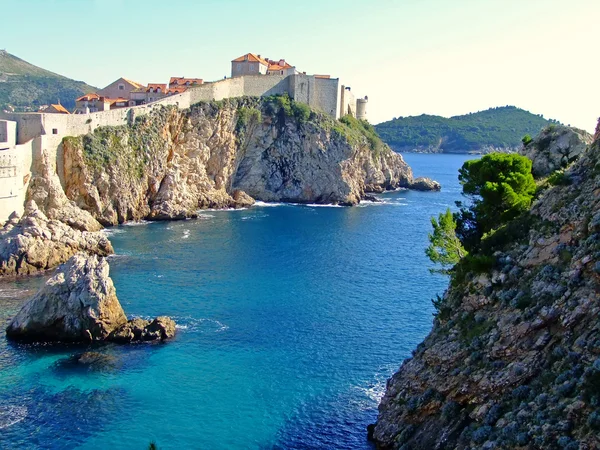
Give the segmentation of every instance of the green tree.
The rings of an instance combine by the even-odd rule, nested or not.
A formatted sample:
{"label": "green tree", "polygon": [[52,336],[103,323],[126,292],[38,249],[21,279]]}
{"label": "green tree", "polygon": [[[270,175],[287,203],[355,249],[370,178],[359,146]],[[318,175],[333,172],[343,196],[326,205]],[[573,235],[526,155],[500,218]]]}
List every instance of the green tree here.
{"label": "green tree", "polygon": [[465,207],[459,202],[460,211],[456,217],[457,226],[456,231],[458,237],[467,250],[471,251],[478,246],[483,235],[516,217],[523,212],[529,209],[536,187],[531,171],[532,163],[528,158],[517,154],[492,153],[484,156],[480,159],[467,161],[459,171],[459,180],[463,187],[463,194],[470,199],[470,207]]}
{"label": "green tree", "polygon": [[456,234],[456,222],[449,208],[445,213],[440,213],[437,220],[434,216],[430,219],[434,231],[428,235],[430,243],[425,252],[431,261],[442,266],[442,269],[429,269],[433,273],[442,273],[447,274],[452,267],[462,258],[467,254]]}

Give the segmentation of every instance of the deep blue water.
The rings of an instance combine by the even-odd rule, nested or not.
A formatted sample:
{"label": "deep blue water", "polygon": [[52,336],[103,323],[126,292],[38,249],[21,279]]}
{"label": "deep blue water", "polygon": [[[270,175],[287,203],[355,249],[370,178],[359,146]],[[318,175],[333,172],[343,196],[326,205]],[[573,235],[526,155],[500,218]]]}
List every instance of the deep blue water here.
{"label": "deep blue water", "polygon": [[[430,330],[433,310],[430,299],[444,290],[447,280],[428,271],[431,266],[424,254],[431,218],[461,197],[456,172],[468,156],[406,154],[405,158],[417,176],[428,175],[440,181],[444,189],[440,193],[402,191],[381,195],[382,203],[349,208],[283,205],[254,207],[243,211],[207,211],[197,220],[120,226],[108,231],[117,255],[110,258],[112,276],[121,303],[129,315],[153,316],[166,314],[174,317],[180,325],[176,340],[160,345],[104,346],[94,349],[111,357],[111,363],[93,370],[69,363],[69,357],[87,348],[12,345],[0,337],[0,448],[96,449],[101,448],[145,449],[152,440],[162,449],[372,448],[366,440],[366,425],[375,421],[377,404],[388,378]],[[0,283],[0,323],[5,323],[45,279]]]}

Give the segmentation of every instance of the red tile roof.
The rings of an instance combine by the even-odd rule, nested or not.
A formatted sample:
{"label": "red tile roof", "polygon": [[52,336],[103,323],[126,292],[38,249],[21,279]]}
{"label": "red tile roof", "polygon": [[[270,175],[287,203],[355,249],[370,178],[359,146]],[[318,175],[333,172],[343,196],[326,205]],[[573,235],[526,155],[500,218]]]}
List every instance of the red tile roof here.
{"label": "red tile roof", "polygon": [[89,101],[98,100],[101,98],[98,94],[94,93],[90,93],[76,99],[77,102],[82,101]]}
{"label": "red tile roof", "polygon": [[61,105],[59,104],[51,104],[50,107],[52,107],[59,112],[62,113],[70,114],[68,110]]}
{"label": "red tile roof", "polygon": [[147,89],[146,87],[145,92],[156,91],[156,89],[160,89],[162,93],[166,92],[167,88],[167,84],[150,83],[147,85]]}
{"label": "red tile roof", "polygon": [[234,62],[258,62],[264,65],[268,66],[269,64],[266,60],[252,53],[247,53],[249,54],[243,55],[231,61]]}
{"label": "red tile roof", "polygon": [[203,79],[195,78],[175,77],[171,77],[169,82],[169,86],[173,88],[173,85],[178,86],[183,86],[197,84],[203,84]]}
{"label": "red tile roof", "polygon": [[134,87],[139,88],[143,88],[144,86],[140,83],[138,83],[136,82],[123,77],[122,78],[123,80],[133,85]]}

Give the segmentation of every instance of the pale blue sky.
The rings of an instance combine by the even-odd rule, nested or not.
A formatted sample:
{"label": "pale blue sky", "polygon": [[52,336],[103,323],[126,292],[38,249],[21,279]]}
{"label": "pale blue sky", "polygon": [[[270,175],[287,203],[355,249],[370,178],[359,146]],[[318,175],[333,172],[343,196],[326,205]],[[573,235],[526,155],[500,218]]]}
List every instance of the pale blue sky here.
{"label": "pale blue sky", "polygon": [[282,57],[302,71],[331,74],[351,86],[356,95],[369,95],[369,119],[375,123],[395,117],[426,113],[449,116],[510,104],[592,131],[600,112],[600,103],[597,19],[600,15],[600,0],[307,0],[301,1],[181,0],[176,2],[147,0],[2,0],[2,25],[0,29],[0,47],[32,63],[101,88],[121,75],[140,82],[166,82],[170,76],[198,77],[210,81],[230,74],[230,60],[250,51],[275,59]]}

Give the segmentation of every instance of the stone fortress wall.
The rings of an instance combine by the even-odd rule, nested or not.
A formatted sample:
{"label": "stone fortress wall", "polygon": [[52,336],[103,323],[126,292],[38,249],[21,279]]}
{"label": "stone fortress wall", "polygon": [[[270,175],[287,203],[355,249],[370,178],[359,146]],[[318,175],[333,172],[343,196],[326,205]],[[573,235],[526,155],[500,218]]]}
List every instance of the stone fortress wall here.
{"label": "stone fortress wall", "polygon": [[[24,209],[25,194],[37,159],[45,155],[54,164],[54,168],[64,186],[63,174],[61,169],[63,157],[62,141],[65,136],[75,136],[91,133],[99,126],[115,126],[132,123],[135,117],[147,114],[155,108],[168,105],[174,105],[184,109],[198,102],[245,96],[264,96],[288,94],[291,98],[337,118],[349,112],[356,114],[354,95],[341,84],[339,79],[318,77],[302,74],[290,75],[254,75],[235,77],[207,83],[191,88],[180,94],[170,96],[148,104],[86,114],[20,113],[0,113],[0,156],[0,178],[0,221],[4,222],[13,211],[22,214]],[[4,147],[1,139],[6,139]]]}

